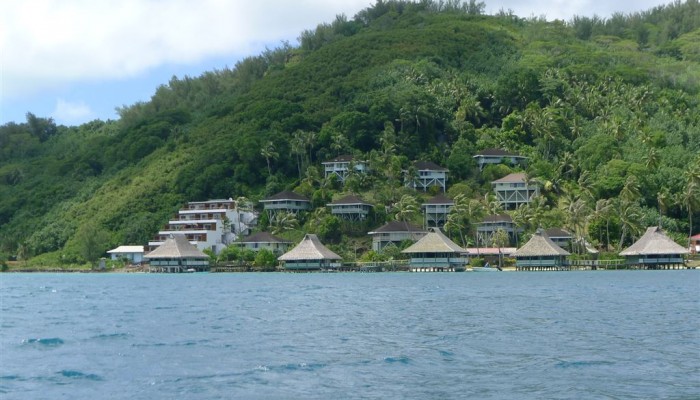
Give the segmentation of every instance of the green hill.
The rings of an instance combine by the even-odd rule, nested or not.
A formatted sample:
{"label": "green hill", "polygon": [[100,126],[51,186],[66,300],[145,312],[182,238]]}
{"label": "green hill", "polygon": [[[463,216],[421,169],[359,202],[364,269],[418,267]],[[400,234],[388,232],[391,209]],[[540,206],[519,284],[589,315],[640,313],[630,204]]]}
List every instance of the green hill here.
{"label": "green hill", "polygon": [[[33,258],[46,263],[80,263],[91,257],[85,242],[100,252],[118,244],[145,243],[187,201],[246,196],[254,201],[284,189],[295,189],[321,206],[344,190],[357,192],[378,205],[374,225],[394,216],[384,210],[410,191],[401,187],[402,172],[415,160],[430,160],[450,169],[450,195],[473,201],[479,211],[455,216],[447,231],[453,238],[468,236],[475,219],[489,211],[490,182],[512,171],[505,164],[478,171],[471,156],[478,150],[495,146],[530,157],[526,173],[544,187],[542,201],[512,213],[515,221],[530,232],[538,226],[565,226],[599,246],[622,246],[659,221],[679,241],[698,230],[700,202],[700,4],[693,0],[630,15],[615,14],[608,19],[577,17],[568,22],[525,19],[503,12],[494,16],[481,15],[484,6],[478,3],[381,1],[350,19],[344,17],[302,33],[298,47],[287,44],[239,62],[235,68],[209,72],[197,77],[174,78],[156,90],[150,101],[120,108],[118,121],[95,121],[75,127],[56,126],[52,120],[28,114],[26,123],[0,126],[0,249],[5,257]],[[373,174],[354,178],[343,188],[321,180],[320,162],[341,154],[354,154],[369,159]],[[340,227],[337,247],[367,250],[360,227]],[[301,218],[302,230],[329,229],[331,218],[320,211]]]}

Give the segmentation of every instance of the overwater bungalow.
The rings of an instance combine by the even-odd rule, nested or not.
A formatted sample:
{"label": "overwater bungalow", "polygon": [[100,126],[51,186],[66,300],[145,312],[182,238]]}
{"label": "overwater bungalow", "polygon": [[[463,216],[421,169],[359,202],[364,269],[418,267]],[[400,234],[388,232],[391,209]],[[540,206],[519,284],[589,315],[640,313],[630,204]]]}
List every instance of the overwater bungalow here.
{"label": "overwater bungalow", "polygon": [[628,265],[642,269],[668,269],[685,268],[684,255],[689,253],[688,249],[676,243],[663,232],[660,227],[653,226],[648,228],[642,237],[629,247],[622,251],[619,255],[626,258]]}
{"label": "overwater bungalow", "polygon": [[552,241],[542,229],[538,229],[527,243],[513,253],[513,255],[516,259],[516,270],[564,270],[569,268],[566,257],[571,254],[557,245]]}
{"label": "overwater bungalow", "polygon": [[149,265],[150,272],[181,272],[204,271],[209,270],[209,257],[194,245],[190,243],[185,235],[181,234],[171,234],[163,243],[154,250],[144,256]]}
{"label": "overwater bungalow", "polygon": [[306,234],[300,243],[292,249],[277,259],[282,263],[285,270],[296,271],[302,271],[325,270],[336,269],[341,266],[341,257],[322,244],[316,234]]}
{"label": "overwater bungalow", "polygon": [[401,252],[410,255],[409,270],[415,272],[434,272],[457,271],[464,271],[465,266],[468,262],[468,258],[467,251],[455,243],[442,233],[439,228],[435,227],[418,241]]}

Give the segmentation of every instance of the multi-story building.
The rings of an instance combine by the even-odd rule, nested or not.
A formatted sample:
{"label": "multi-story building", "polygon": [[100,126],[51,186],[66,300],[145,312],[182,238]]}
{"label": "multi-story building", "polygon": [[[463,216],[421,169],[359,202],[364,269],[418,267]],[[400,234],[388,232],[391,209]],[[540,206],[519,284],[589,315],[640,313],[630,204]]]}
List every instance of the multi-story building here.
{"label": "multi-story building", "polygon": [[454,202],[443,194],[440,194],[423,203],[422,207],[424,214],[424,224],[426,228],[435,227],[443,227],[447,220],[447,216],[454,205]]}
{"label": "multi-story building", "polygon": [[477,247],[487,247],[492,245],[493,241],[493,237],[497,231],[502,230],[508,234],[509,242],[511,244],[515,244],[517,240],[518,235],[523,232],[523,229],[516,226],[509,215],[504,214],[486,216],[477,226]]}
{"label": "multi-story building", "polygon": [[359,173],[365,173],[367,170],[367,162],[362,160],[355,160],[352,155],[341,155],[331,160],[321,163],[324,167],[324,174],[325,178],[335,175],[341,183],[344,183],[348,175],[352,169]]}
{"label": "multi-story building", "polygon": [[365,202],[355,195],[349,195],[326,205],[331,208],[331,214],[335,215],[344,220],[352,222],[357,222],[365,220],[372,208],[371,204]]}
{"label": "multi-story building", "polygon": [[416,171],[416,176],[406,176],[405,185],[414,189],[426,191],[431,187],[435,186],[440,188],[444,192],[446,189],[446,183],[448,176],[448,170],[430,161],[418,161],[414,163]]}
{"label": "multi-story building", "polygon": [[402,221],[391,221],[373,231],[368,233],[372,238],[372,249],[378,252],[382,250],[387,246],[392,244],[397,246],[401,244],[403,241],[408,240],[415,242],[427,234],[427,232],[419,227]]}
{"label": "multi-story building", "polygon": [[283,191],[265,199],[258,201],[263,204],[264,209],[268,214],[269,218],[272,219],[277,212],[284,212],[296,214],[302,211],[306,211],[311,209],[311,203],[309,199],[291,191]]}
{"label": "multi-story building", "polygon": [[159,246],[173,234],[182,234],[200,250],[210,249],[217,254],[230,243],[236,240],[238,236],[247,234],[252,226],[257,225],[257,214],[252,211],[242,211],[236,208],[235,200],[229,199],[227,200],[217,200],[189,202],[186,207],[178,211],[177,216],[168,223],[148,245],[148,250],[151,251]]}
{"label": "multi-story building", "polygon": [[519,165],[524,166],[527,161],[527,157],[505,151],[506,150],[492,148],[488,148],[481,151],[472,157],[476,160],[479,169],[482,170],[486,165],[506,163],[512,166]]}
{"label": "multi-story building", "polygon": [[498,201],[500,202],[505,209],[515,209],[522,205],[531,202],[533,198],[539,194],[539,186],[528,182],[527,177],[525,173],[512,173],[500,179],[491,182]]}

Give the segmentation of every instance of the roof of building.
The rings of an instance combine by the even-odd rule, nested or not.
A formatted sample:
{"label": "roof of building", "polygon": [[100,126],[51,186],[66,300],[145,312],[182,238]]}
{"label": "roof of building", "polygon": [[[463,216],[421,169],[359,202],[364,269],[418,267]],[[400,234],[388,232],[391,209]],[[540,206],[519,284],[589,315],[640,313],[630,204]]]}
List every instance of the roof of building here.
{"label": "roof of building", "polygon": [[479,223],[488,223],[503,222],[507,222],[512,223],[512,218],[510,215],[506,214],[497,214],[493,215],[489,215],[483,218],[481,222]]}
{"label": "roof of building", "polygon": [[123,245],[113,249],[106,252],[109,253],[143,253],[144,251],[144,246],[132,245]]}
{"label": "roof of building", "polygon": [[513,247],[500,247],[502,248],[495,247],[479,248],[471,247],[466,249],[471,256],[488,255],[498,255],[499,253],[503,255],[510,255],[516,251],[517,249]]}
{"label": "roof of building", "polygon": [[438,194],[432,198],[422,204],[426,205],[454,205],[454,201],[443,194]]}
{"label": "roof of building", "polygon": [[315,260],[337,260],[342,258],[323,245],[315,234],[306,234],[300,243],[292,249],[278,258],[278,260],[283,261]]}
{"label": "roof of building", "polygon": [[687,254],[688,250],[682,246],[679,245],[670,238],[658,227],[654,226],[647,229],[643,236],[632,245],[620,252],[621,256],[651,255],[658,254]]}
{"label": "roof of building", "polygon": [[546,256],[567,256],[571,254],[560,247],[553,242],[542,229],[537,229],[529,241],[515,252],[512,256],[519,257]]}
{"label": "roof of building", "polygon": [[404,221],[391,221],[369,233],[370,234],[380,233],[401,232],[411,232],[415,233],[426,232],[421,228],[419,227]]}
{"label": "roof of building", "polygon": [[467,253],[467,251],[455,243],[441,232],[439,228],[431,228],[430,232],[415,243],[401,252],[404,253]]}
{"label": "roof of building", "polygon": [[551,238],[566,238],[571,239],[572,235],[567,231],[563,229],[559,228],[549,228],[544,230],[544,231],[550,239]]}
{"label": "roof of building", "polygon": [[691,240],[695,240],[700,239],[700,234],[697,234],[690,237]]}
{"label": "roof of building", "polygon": [[370,204],[365,202],[357,196],[353,195],[349,195],[342,198],[332,202],[327,205],[356,205],[354,204],[372,205]]}
{"label": "roof of building", "polygon": [[301,195],[291,191],[283,191],[270,197],[263,200],[260,200],[261,202],[279,200],[288,200],[305,201],[309,202],[309,199]]}
{"label": "roof of building", "polygon": [[447,171],[447,169],[436,164],[436,163],[429,161],[417,161],[413,163],[418,170],[444,171]]}
{"label": "roof of building", "polygon": [[340,162],[351,162],[354,158],[354,156],[352,155],[341,155],[333,159],[323,162],[322,163],[322,164]]}
{"label": "roof of building", "polygon": [[517,154],[511,153],[507,151],[502,149],[492,148],[488,148],[482,150],[477,153],[474,157],[482,156],[507,157],[524,157]]}
{"label": "roof of building", "polygon": [[271,234],[267,232],[258,232],[240,240],[240,243],[291,243],[291,241],[280,238]]}
{"label": "roof of building", "polygon": [[512,173],[504,177],[494,181],[491,182],[493,183],[524,183],[527,181],[527,177],[525,173]]}
{"label": "roof of building", "polygon": [[188,241],[185,235],[179,234],[171,234],[161,245],[146,255],[145,258],[161,258],[169,259],[192,258],[208,258],[208,256]]}

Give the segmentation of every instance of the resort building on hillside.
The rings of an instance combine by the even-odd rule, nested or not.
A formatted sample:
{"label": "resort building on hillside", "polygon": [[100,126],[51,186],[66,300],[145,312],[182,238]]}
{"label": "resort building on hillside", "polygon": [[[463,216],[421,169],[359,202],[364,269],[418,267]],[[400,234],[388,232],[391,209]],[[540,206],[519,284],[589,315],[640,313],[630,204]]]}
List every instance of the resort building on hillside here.
{"label": "resort building on hillside", "polygon": [[300,243],[291,250],[279,257],[278,260],[282,263],[285,270],[321,270],[336,269],[341,266],[341,257],[324,246],[315,234],[306,234]]}
{"label": "resort building on hillside", "polygon": [[660,227],[649,227],[641,238],[632,245],[621,252],[620,255],[626,258],[628,265],[643,269],[672,269],[685,267],[684,255],[689,254],[689,251],[675,242],[665,234],[664,234]]}
{"label": "resort building on hillside", "polygon": [[513,221],[510,215],[506,214],[498,214],[484,217],[482,221],[477,224],[477,241],[476,245],[484,247],[492,245],[495,233],[499,230],[505,231],[508,235],[510,244],[516,244],[518,236],[523,232],[523,228],[518,228]]}
{"label": "resort building on hillside", "polygon": [[442,194],[440,194],[423,203],[422,207],[424,215],[424,225],[426,228],[433,227],[443,227],[447,220],[447,216],[454,205],[454,201]]}
{"label": "resort building on hillside", "polygon": [[110,256],[112,260],[118,260],[122,259],[127,261],[133,264],[139,264],[143,261],[144,251],[144,246],[137,246],[139,245],[130,246],[120,246],[114,249],[107,251]]}
{"label": "resort building on hillside", "polygon": [[524,245],[512,254],[516,259],[516,270],[564,270],[569,268],[568,262],[566,257],[571,254],[557,245],[550,239],[542,229],[537,229],[529,241]]}
{"label": "resort building on hillside", "polygon": [[347,177],[353,170],[359,173],[366,173],[368,169],[367,162],[362,160],[355,160],[352,155],[341,155],[331,160],[321,163],[324,167],[324,177],[328,178],[335,175],[340,182],[344,184]]}
{"label": "resort building on hillside", "polygon": [[514,209],[524,204],[528,204],[533,198],[539,194],[539,186],[532,184],[527,181],[527,177],[525,173],[512,173],[500,179],[491,182],[498,201],[500,202],[505,209]]}
{"label": "resort building on hillside", "polygon": [[525,166],[527,161],[527,157],[521,156],[501,149],[489,148],[481,151],[472,157],[476,160],[476,161],[480,171],[487,165],[498,164],[507,164],[512,167],[518,165]]}
{"label": "resort building on hillside", "polygon": [[551,240],[560,247],[568,251],[572,252],[572,244],[573,236],[567,231],[563,229],[559,228],[549,228],[544,230],[544,231]]}
{"label": "resort building on hillside", "polygon": [[190,243],[186,236],[182,234],[171,234],[163,243],[154,250],[144,256],[149,265],[150,272],[184,272],[205,271],[209,269],[209,257],[201,251],[194,245]]}
{"label": "resort building on hillside", "polygon": [[419,227],[406,222],[398,221],[392,221],[368,233],[372,238],[372,249],[377,252],[381,252],[386,246],[392,245],[399,246],[404,240],[409,240],[414,242],[425,236],[427,232]]}
{"label": "resort building on hillside", "polygon": [[248,249],[256,252],[263,249],[269,250],[275,254],[280,255],[287,251],[290,246],[291,246],[292,242],[278,237],[266,232],[258,232],[242,239],[232,244],[244,249]]}
{"label": "resort building on hillside", "polygon": [[265,199],[258,201],[263,204],[263,208],[268,214],[271,220],[277,212],[284,212],[297,214],[301,211],[306,211],[311,209],[311,203],[309,199],[291,191],[283,191]]}
{"label": "resort building on hillside", "polygon": [[464,271],[465,266],[468,262],[468,258],[467,251],[459,246],[442,233],[439,228],[430,228],[430,231],[417,242],[402,251],[402,253],[410,255],[409,270],[415,272],[445,272]]}
{"label": "resort building on hillside", "polygon": [[327,205],[330,209],[332,214],[346,221],[355,222],[364,221],[369,214],[373,206],[370,204],[365,202],[357,196],[353,195],[348,195]]}
{"label": "resort building on hillside", "polygon": [[448,171],[446,168],[441,167],[434,163],[429,161],[418,161],[413,163],[415,165],[417,176],[406,176],[405,185],[414,189],[426,191],[431,187],[438,187],[445,193]]}
{"label": "resort building on hillside", "polygon": [[690,254],[700,254],[700,234],[695,234],[697,235],[694,235],[689,238],[690,240],[689,250]]}
{"label": "resort building on hillside", "polygon": [[512,257],[513,253],[517,250],[515,247],[471,247],[466,249],[468,253],[471,258],[477,257],[478,258],[482,258],[486,261],[493,265],[499,265],[499,261],[506,257]]}
{"label": "resort building on hillside", "polygon": [[217,255],[221,250],[241,236],[248,234],[251,226],[257,225],[257,213],[253,211],[242,211],[236,208],[236,202],[231,199],[226,200],[217,200],[190,202],[183,209],[179,210],[177,216],[168,223],[148,245],[147,251],[151,251],[162,244],[171,234],[182,234],[200,250],[210,249]]}

